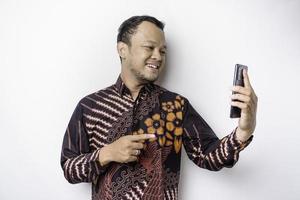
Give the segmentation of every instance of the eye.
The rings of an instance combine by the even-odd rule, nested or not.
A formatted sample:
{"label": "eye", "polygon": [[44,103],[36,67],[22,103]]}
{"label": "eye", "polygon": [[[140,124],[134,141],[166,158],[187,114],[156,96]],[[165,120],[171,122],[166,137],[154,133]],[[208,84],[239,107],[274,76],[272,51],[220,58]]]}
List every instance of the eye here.
{"label": "eye", "polygon": [[142,46],[147,50],[154,50],[154,47],[152,46]]}
{"label": "eye", "polygon": [[163,55],[167,54],[166,53],[166,50],[162,50],[159,52]]}

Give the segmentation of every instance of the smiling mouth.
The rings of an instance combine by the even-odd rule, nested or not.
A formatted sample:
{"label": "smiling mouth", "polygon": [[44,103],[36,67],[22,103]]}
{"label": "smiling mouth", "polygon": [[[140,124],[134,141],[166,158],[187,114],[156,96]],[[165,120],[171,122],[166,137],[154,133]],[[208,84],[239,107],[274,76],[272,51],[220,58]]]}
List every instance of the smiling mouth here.
{"label": "smiling mouth", "polygon": [[146,66],[152,69],[159,69],[159,66],[157,65],[151,64],[147,64]]}

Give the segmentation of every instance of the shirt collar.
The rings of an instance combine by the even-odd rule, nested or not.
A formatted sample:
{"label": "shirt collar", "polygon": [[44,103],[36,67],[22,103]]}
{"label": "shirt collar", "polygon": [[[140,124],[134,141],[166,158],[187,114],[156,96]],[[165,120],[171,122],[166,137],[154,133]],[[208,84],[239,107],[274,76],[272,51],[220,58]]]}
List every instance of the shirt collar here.
{"label": "shirt collar", "polygon": [[[121,97],[123,94],[127,94],[131,95],[130,91],[127,87],[123,81],[121,77],[121,76],[120,74],[115,84],[116,87],[118,92],[120,95]],[[151,93],[155,88],[154,84],[152,83],[148,83],[146,84],[145,84],[143,88],[142,87],[141,92],[144,91],[148,93]]]}

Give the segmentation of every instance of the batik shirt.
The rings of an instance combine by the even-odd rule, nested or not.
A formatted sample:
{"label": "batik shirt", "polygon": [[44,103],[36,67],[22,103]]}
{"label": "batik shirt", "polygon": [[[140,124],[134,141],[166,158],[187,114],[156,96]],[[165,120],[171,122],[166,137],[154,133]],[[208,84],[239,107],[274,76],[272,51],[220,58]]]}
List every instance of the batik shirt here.
{"label": "batik shirt", "polygon": [[[64,137],[61,158],[61,165],[63,169],[65,178],[71,183],[92,182],[92,200],[128,199],[137,200],[141,199],[150,200],[173,200],[178,198],[178,187],[180,171],[181,152],[183,145],[190,160],[200,167],[210,170],[217,171],[224,167],[232,167],[238,160],[240,151],[244,149],[251,141],[252,137],[247,141],[242,143],[236,139],[235,130],[220,140],[202,117],[194,109],[187,99],[180,95],[169,91],[157,85],[149,83],[141,89],[137,98],[134,101],[129,90],[119,76],[117,82],[111,86],[87,96],[80,100],[71,118]],[[136,162],[124,163],[111,162],[103,167],[99,162],[99,155],[102,147],[108,145],[123,136],[137,134],[155,134],[156,138],[147,140]]]}

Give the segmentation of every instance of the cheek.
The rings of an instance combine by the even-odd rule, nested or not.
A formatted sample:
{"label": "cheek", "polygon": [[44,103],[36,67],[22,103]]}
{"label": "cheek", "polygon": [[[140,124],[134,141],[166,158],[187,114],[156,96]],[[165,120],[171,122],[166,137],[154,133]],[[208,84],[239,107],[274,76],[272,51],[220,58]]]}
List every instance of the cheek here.
{"label": "cheek", "polygon": [[151,58],[151,54],[146,52],[143,52],[139,54],[135,54],[140,56],[137,56],[135,60],[140,64],[143,65]]}
{"label": "cheek", "polygon": [[134,59],[136,61],[140,61],[140,62],[152,56],[151,55],[151,54],[145,51],[139,50],[141,51],[138,51],[132,52],[132,59]]}
{"label": "cheek", "polygon": [[152,54],[149,52],[143,51],[141,54],[141,58],[145,59],[149,59],[150,58]]}
{"label": "cheek", "polygon": [[162,60],[162,66],[165,67],[166,61],[166,57],[163,57]]}

